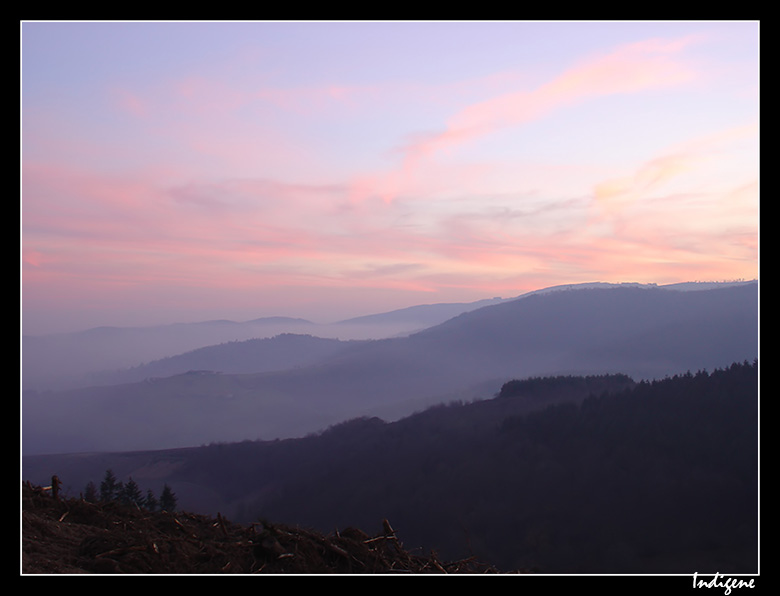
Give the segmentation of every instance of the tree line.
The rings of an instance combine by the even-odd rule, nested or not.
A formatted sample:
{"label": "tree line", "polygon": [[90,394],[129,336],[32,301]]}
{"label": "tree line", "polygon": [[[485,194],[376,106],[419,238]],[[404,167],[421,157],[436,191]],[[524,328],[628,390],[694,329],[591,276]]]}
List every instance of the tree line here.
{"label": "tree line", "polygon": [[150,488],[144,493],[131,476],[125,482],[119,481],[113,471],[108,468],[99,486],[90,480],[85,487],[83,495],[84,500],[95,503],[117,502],[124,505],[133,506],[153,512],[158,511],[166,511],[171,512],[175,510],[177,505],[177,497],[168,484],[164,484],[159,499]]}

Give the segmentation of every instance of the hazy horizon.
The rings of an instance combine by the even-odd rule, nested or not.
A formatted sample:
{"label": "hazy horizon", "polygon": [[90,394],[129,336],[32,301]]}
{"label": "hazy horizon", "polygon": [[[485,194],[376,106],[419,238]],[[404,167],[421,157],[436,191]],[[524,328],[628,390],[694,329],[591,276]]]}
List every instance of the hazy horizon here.
{"label": "hazy horizon", "polygon": [[24,334],[67,332],[102,326],[140,326],[221,319],[242,321],[271,316],[302,317],[321,324],[418,305],[508,298],[555,285],[594,282],[674,283],[758,278],[758,22],[641,22],[21,22],[21,315]]}
{"label": "hazy horizon", "polygon": [[[144,319],[137,323],[133,313],[129,313],[128,324],[108,323],[85,327],[76,325],[71,322],[58,321],[45,332],[36,332],[30,329],[23,329],[23,335],[38,336],[77,333],[102,328],[147,328],[225,321],[240,323],[246,323],[256,320],[277,318],[294,320],[298,319],[325,327],[370,315],[380,315],[413,308],[449,304],[475,304],[482,301],[499,300],[511,300],[543,290],[601,284],[629,285],[640,283],[647,286],[670,287],[676,284],[684,285],[688,283],[704,287],[748,283],[758,283],[758,279],[744,280],[736,280],[692,280],[685,282],[673,282],[669,284],[657,284],[653,282],[634,282],[630,281],[616,282],[578,282],[574,284],[563,283],[522,292],[511,296],[487,296],[450,302],[426,302],[391,306],[386,309],[372,308],[373,304],[362,304],[358,306],[363,310],[357,313],[351,310],[344,316],[339,317],[321,318],[309,317],[299,314],[280,314],[268,313],[254,314],[250,312],[240,313],[235,317],[218,316],[186,320],[166,318],[165,314],[159,315],[160,319]],[[118,316],[116,320],[123,320],[122,316]],[[229,305],[225,310],[231,312]]]}

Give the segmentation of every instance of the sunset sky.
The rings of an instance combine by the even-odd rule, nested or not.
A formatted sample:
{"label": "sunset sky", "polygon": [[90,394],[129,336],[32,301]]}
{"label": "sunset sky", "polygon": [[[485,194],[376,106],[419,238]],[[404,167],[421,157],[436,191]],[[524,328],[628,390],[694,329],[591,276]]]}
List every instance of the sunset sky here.
{"label": "sunset sky", "polygon": [[70,331],[101,325],[142,325],[222,318],[239,320],[284,314],[325,322],[419,304],[509,297],[552,285],[593,281],[669,283],[694,280],[754,279],[758,277],[759,25],[754,22],[22,22],[21,27],[21,273],[23,333]]}

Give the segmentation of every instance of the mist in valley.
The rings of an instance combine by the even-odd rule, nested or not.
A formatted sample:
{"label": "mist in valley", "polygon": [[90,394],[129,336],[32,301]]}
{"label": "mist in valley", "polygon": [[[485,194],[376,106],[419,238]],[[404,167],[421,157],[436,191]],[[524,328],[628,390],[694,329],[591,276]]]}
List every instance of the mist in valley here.
{"label": "mist in valley", "polygon": [[[379,339],[336,339],[292,332],[256,339],[238,338],[157,359],[137,357],[143,362],[123,369],[90,371],[82,376],[82,386],[36,389],[36,383],[23,384],[23,448],[24,454],[176,448],[215,442],[299,437],[356,416],[375,416],[392,421],[440,402],[489,398],[509,379],[543,375],[623,373],[638,379],[651,379],[686,370],[715,367],[757,357],[757,283],[745,283],[713,290],[683,291],[653,286],[582,287],[529,295],[463,311],[458,315],[417,331]],[[242,325],[219,324],[194,325],[204,342],[205,332],[221,326],[243,333],[252,333]],[[176,342],[194,341],[190,325],[163,329],[167,333],[176,332]],[[151,332],[150,342],[161,330],[130,330],[127,345],[139,350],[138,335]],[[96,334],[74,335],[71,356],[83,359],[79,342]],[[34,344],[25,350],[25,360],[35,360]]]}

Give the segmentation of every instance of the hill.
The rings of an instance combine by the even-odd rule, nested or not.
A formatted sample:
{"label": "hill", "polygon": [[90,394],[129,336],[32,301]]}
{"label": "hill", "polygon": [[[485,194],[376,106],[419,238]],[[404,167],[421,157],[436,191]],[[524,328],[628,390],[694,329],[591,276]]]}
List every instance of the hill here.
{"label": "hill", "polygon": [[[305,444],[288,445],[298,451],[284,458],[281,446],[256,452],[252,459],[238,457],[242,449],[211,448],[210,457],[235,460],[234,474],[246,478],[274,478],[242,502],[244,511],[321,528],[369,521],[381,513],[389,517],[410,543],[436,549],[445,558],[474,555],[501,568],[536,568],[546,573],[686,573],[690,572],[757,573],[758,505],[758,412],[757,367],[746,363],[707,373],[702,371],[595,392],[580,402],[565,402],[521,414],[498,413],[505,402],[540,399],[531,382],[525,390],[475,404],[443,406],[390,424],[369,419],[340,425]],[[546,391],[558,393],[562,384],[574,387],[584,379],[550,379]],[[188,464],[207,469],[207,451]]]}
{"label": "hill", "polygon": [[42,390],[76,388],[94,384],[94,374],[134,367],[146,362],[224,342],[269,337],[282,333],[310,334],[320,329],[318,325],[307,320],[284,317],[267,317],[241,323],[228,320],[220,320],[141,327],[99,327],[78,332],[43,335],[23,335],[22,340],[22,382],[27,389]]}
{"label": "hill", "polygon": [[389,333],[388,336],[399,334],[401,330],[416,331],[436,325],[465,312],[469,312],[486,306],[503,302],[501,298],[495,297],[491,299],[485,299],[468,303],[450,303],[428,304],[419,305],[377,314],[361,316],[343,320],[333,324],[336,328],[342,327],[347,328],[354,326],[385,327],[391,330],[394,326],[398,331],[394,333]]}
{"label": "hill", "polygon": [[659,380],[636,382],[624,375],[535,377],[508,381],[493,399],[437,406],[394,422],[365,417],[340,423],[320,433],[297,439],[219,443],[201,447],[154,452],[96,453],[24,458],[25,476],[36,481],[57,472],[76,495],[88,478],[98,479],[107,468],[142,483],[170,483],[186,508],[202,512],[221,512],[242,524],[265,518],[326,532],[345,527],[372,527],[378,519],[389,518],[406,543],[454,561],[474,557],[503,569],[535,569],[548,573],[756,573],[758,562],[758,364],[745,362],[714,370],[682,373]]}
{"label": "hill", "polygon": [[543,375],[624,373],[637,378],[658,378],[687,369],[715,368],[758,356],[758,300],[756,283],[719,289],[684,292],[658,288],[626,287],[564,290],[534,295],[473,310],[411,336],[361,342],[337,350],[312,364],[289,370],[243,374],[180,375],[134,383],[56,392],[25,392],[23,400],[23,449],[26,454],[173,448],[228,441],[298,437],[357,416],[376,416],[392,421],[434,404],[453,400],[481,398],[494,394],[506,379]]}
{"label": "hill", "polygon": [[339,351],[313,365],[290,371],[237,375],[182,375],[138,383],[54,393],[24,394],[24,453],[162,448],[247,439],[300,436],[352,417],[370,414],[393,420],[434,403],[494,393],[506,378],[545,374],[621,372],[645,378],[672,374],[678,370],[720,366],[757,356],[757,296],[755,285],[707,291],[683,292],[629,288],[560,291],[478,309],[410,337],[372,341]]}
{"label": "hill", "polygon": [[439,561],[435,554],[422,555],[407,552],[388,523],[378,535],[370,536],[358,529],[349,528],[327,535],[301,528],[269,523],[257,523],[244,526],[232,523],[221,516],[212,517],[185,512],[150,512],[112,502],[90,502],[80,499],[54,499],[41,488],[25,483],[22,487],[22,550],[21,573],[27,574],[308,574],[497,573],[495,568],[472,559],[452,562]]}
{"label": "hill", "polygon": [[[320,338],[347,340],[380,339],[405,336],[442,323],[462,313],[534,295],[579,289],[636,288],[659,288],[684,291],[733,287],[753,282],[715,283],[690,283],[661,286],[654,284],[610,284],[601,282],[555,286],[533,291],[514,298],[494,298],[465,303],[424,304],[376,314],[357,317],[327,324],[291,317],[263,317],[247,321],[217,320],[139,327],[99,327],[76,332],[41,335],[25,334],[22,338],[22,378],[24,387],[29,390],[58,390],[131,381],[144,364],[220,344],[272,338],[280,334],[313,335]],[[174,374],[191,369],[223,370],[219,365],[193,366],[169,374]],[[268,369],[261,366],[247,372],[262,372]]]}
{"label": "hill", "polygon": [[198,370],[218,371],[224,374],[248,374],[288,370],[312,365],[357,344],[359,340],[345,341],[308,335],[286,333],[267,338],[259,338],[228,342],[200,348],[177,355],[159,359],[133,367],[114,371],[106,371],[90,375],[94,385],[114,385],[172,376]]}
{"label": "hill", "polygon": [[[306,319],[289,317],[263,317],[247,321],[217,320],[138,327],[98,327],[76,332],[39,335],[25,334],[22,339],[22,374],[24,387],[34,390],[59,390],[115,382],[127,382],[131,377],[121,379],[122,371],[140,368],[146,363],[220,344],[267,339],[284,334],[304,335],[346,341],[403,336],[442,322],[460,313],[501,301],[501,299],[488,299],[470,303],[446,303],[417,306],[330,323],[316,323]],[[219,366],[209,365],[201,368],[221,370]],[[248,372],[263,372],[262,366]]]}

